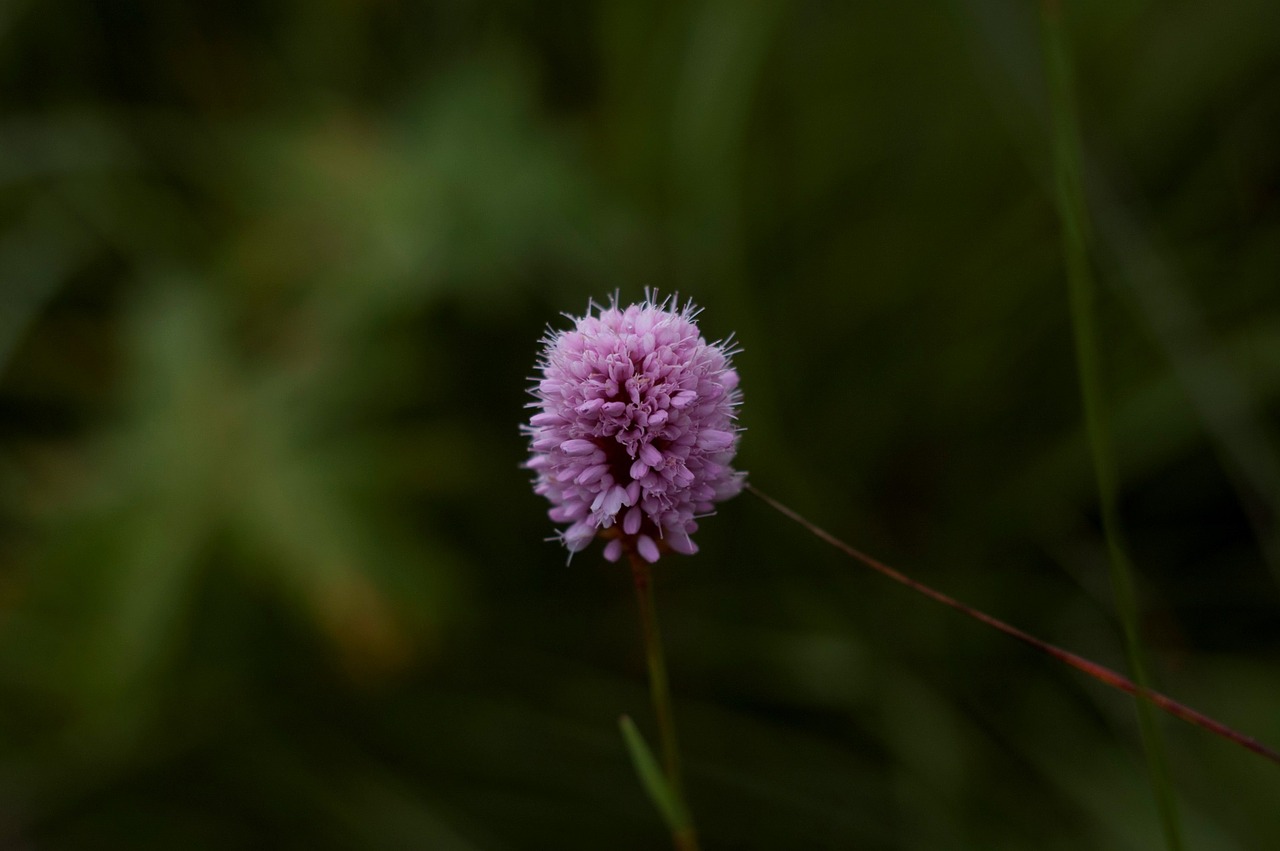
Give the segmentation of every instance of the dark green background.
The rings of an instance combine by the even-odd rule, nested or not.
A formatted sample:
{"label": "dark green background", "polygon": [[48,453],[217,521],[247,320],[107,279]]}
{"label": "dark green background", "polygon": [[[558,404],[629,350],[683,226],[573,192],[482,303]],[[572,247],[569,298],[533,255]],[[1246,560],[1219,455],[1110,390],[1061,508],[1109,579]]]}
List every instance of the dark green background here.
{"label": "dark green background", "polygon": [[[696,299],[708,338],[737,334],[743,391],[741,463],[756,484],[858,546],[988,611],[1110,665],[1124,666],[1084,434],[1052,172],[1038,7],[1018,0],[939,2],[410,3],[391,0],[208,4],[12,0],[0,6],[0,848],[653,849],[668,842],[630,767],[615,721],[626,711],[654,738],[629,577],[591,549],[567,565],[522,463],[525,390],[544,327],[615,292],[633,301],[649,286]],[[1275,745],[1280,741],[1280,5],[1270,0],[1061,3],[1074,57],[1094,228],[1103,372],[1119,463],[1121,500],[1156,683],[1172,694]],[[658,591],[693,806],[708,848],[1147,849],[1163,847],[1129,700],[864,570],[745,494],[703,524],[700,555],[660,562]],[[1280,768],[1181,722],[1161,719],[1190,848],[1280,847]]]}

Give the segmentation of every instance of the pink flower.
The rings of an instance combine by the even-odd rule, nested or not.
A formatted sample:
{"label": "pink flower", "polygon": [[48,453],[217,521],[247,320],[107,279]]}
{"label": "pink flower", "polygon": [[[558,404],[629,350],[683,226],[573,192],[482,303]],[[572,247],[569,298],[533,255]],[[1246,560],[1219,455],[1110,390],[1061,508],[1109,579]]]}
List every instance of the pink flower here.
{"label": "pink flower", "polygon": [[543,377],[532,387],[534,413],[524,431],[529,437],[532,455],[526,466],[536,473],[534,490],[551,501],[550,519],[568,525],[558,535],[572,553],[583,549],[598,535],[608,540],[604,555],[613,562],[630,551],[653,563],[665,549],[690,555],[698,550],[690,537],[697,529],[696,518],[713,513],[713,504],[740,493],[745,475],[731,468],[737,449],[736,409],[741,397],[729,342],[707,343],[694,322],[698,312],[690,302],[677,312],[673,298],[656,304],[650,299],[620,310],[615,299],[606,309],[592,303],[586,316],[575,320],[574,330],[548,333],[538,365]]}

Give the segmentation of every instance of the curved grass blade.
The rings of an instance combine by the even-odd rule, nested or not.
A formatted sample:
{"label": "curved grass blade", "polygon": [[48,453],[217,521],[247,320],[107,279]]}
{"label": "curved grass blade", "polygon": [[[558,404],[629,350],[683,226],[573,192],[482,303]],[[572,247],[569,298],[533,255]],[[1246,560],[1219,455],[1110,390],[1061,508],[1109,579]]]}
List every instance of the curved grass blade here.
{"label": "curved grass blade", "polygon": [[681,847],[681,837],[692,835],[692,824],[687,811],[667,780],[656,758],[631,718],[624,714],[619,718],[619,726],[636,772],[647,793],[661,814],[665,822],[676,838],[677,847]]}

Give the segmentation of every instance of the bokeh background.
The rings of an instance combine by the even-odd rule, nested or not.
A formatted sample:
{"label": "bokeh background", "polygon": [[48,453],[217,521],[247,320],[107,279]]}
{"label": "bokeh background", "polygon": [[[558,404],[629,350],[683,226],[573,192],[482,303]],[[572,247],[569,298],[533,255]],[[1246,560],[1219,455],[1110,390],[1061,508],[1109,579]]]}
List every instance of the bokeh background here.
{"label": "bokeh background", "polygon": [[[705,334],[741,342],[743,465],[754,483],[860,547],[990,612],[1117,668],[1124,663],[1085,439],[1051,166],[1048,104],[1037,6],[1015,0],[898,4],[839,2],[229,2],[10,0],[0,7],[0,848],[657,849],[669,840],[634,776],[616,726],[626,711],[654,738],[630,579],[591,550],[566,565],[541,502],[530,492],[519,431],[539,336],[595,299],[677,291],[702,305]],[[1119,464],[1121,503],[1155,681],[1168,692],[1275,745],[1280,733],[1280,4],[1267,0],[1062,3],[1075,68],[1094,229],[1104,379]],[[1144,849],[1163,847],[1130,701],[866,571],[745,494],[704,524],[698,557],[663,559],[657,589],[694,807],[707,848]],[[1280,848],[1280,770],[1181,722],[1162,720],[1190,848]]]}

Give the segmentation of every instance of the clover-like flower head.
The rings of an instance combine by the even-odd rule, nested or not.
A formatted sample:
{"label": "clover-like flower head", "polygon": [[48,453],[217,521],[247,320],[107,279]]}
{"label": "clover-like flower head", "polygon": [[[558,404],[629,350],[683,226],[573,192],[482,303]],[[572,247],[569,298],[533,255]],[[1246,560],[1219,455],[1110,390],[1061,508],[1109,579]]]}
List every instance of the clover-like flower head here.
{"label": "clover-like flower head", "polygon": [[534,414],[523,430],[530,437],[531,456],[526,466],[535,472],[535,491],[553,503],[548,515],[557,523],[569,524],[558,536],[572,553],[583,549],[598,535],[608,540],[604,555],[613,562],[629,551],[652,563],[666,550],[692,555],[698,517],[713,513],[715,503],[740,493],[745,475],[731,467],[737,448],[736,410],[741,396],[729,341],[708,343],[699,332],[692,302],[677,310],[675,299],[618,307],[616,299],[606,308],[591,303],[586,317],[575,318],[572,331],[548,331],[538,366],[542,375],[532,389]]}

